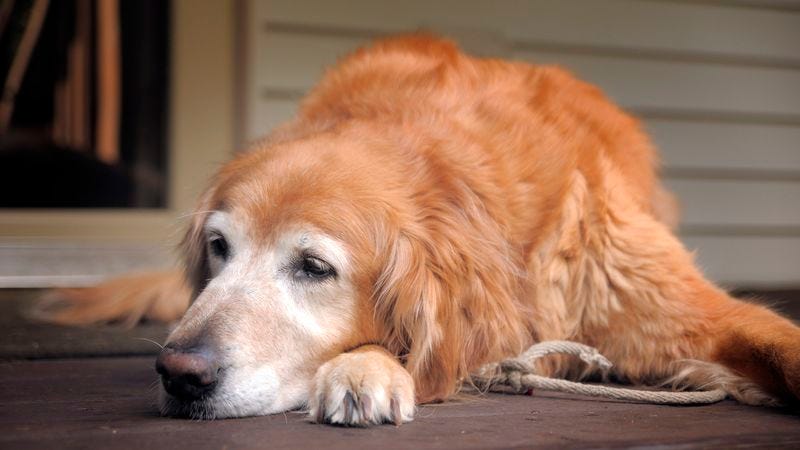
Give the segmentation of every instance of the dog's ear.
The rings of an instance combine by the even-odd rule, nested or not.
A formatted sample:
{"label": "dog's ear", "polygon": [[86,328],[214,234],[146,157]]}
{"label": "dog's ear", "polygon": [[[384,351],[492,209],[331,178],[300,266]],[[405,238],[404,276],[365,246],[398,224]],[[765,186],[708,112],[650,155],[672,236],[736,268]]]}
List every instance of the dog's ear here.
{"label": "dog's ear", "polygon": [[519,265],[515,264],[496,225],[480,218],[486,212],[478,211],[469,221],[462,212],[442,213],[431,223],[422,222],[416,231],[401,232],[390,238],[383,271],[378,279],[376,293],[376,316],[384,327],[384,345],[403,359],[416,384],[418,401],[425,402],[445,399],[457,389],[461,381],[467,379],[471,371],[488,362],[516,355],[525,343],[525,326],[517,299],[521,283],[517,272]]}
{"label": "dog's ear", "polygon": [[207,247],[204,232],[205,223],[212,210],[212,200],[214,191],[211,187],[201,197],[197,207],[191,216],[189,227],[181,242],[180,246],[184,261],[185,277],[192,289],[192,299],[196,298],[205,287],[210,279],[210,269],[208,261]]}
{"label": "dog's ear", "polygon": [[434,272],[430,270],[425,252],[416,241],[401,235],[394,238],[387,258],[387,264],[377,283],[376,298],[376,311],[385,329],[384,344],[394,353],[405,360],[405,365],[415,381],[418,401],[423,402],[446,397],[456,389],[460,373],[460,360],[444,355],[439,351],[453,351],[443,344],[442,326],[437,319],[446,295],[445,286],[435,278]]}

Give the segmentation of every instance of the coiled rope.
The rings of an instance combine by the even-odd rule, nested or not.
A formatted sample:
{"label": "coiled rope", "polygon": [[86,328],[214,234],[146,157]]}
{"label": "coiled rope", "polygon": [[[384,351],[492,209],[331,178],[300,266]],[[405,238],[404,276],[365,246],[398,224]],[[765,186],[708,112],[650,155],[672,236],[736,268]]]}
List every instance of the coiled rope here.
{"label": "coiled rope", "polygon": [[613,364],[593,347],[570,341],[546,341],[534,345],[517,357],[497,363],[490,363],[480,368],[473,378],[476,383],[488,389],[504,386],[508,386],[518,393],[524,393],[536,389],[569,393],[587,396],[608,398],[618,400],[642,402],[656,404],[686,405],[707,404],[719,402],[727,397],[727,393],[721,389],[689,392],[683,391],[649,391],[580,383],[537,375],[533,366],[535,360],[551,354],[565,354],[578,356],[583,361],[604,371],[609,370]]}

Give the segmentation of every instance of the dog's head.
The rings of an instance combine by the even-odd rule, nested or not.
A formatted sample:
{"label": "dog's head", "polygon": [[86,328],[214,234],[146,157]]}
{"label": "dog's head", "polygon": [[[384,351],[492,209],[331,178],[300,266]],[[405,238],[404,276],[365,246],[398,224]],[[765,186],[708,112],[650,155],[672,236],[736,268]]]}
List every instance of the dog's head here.
{"label": "dog's head", "polygon": [[356,124],[334,131],[268,145],[243,156],[224,167],[202,199],[184,243],[188,276],[195,289],[196,299],[170,337],[158,364],[165,386],[161,402],[164,413],[200,417],[223,417],[266,414],[302,407],[308,396],[311,379],[319,365],[337,354],[367,343],[381,344],[399,357],[416,381],[418,401],[426,401],[446,397],[477,363],[520,349],[521,326],[513,294],[518,285],[510,250],[504,247],[502,224],[492,218],[472,189],[442,167],[432,170],[432,163],[419,148],[448,144],[405,137],[403,132]]}

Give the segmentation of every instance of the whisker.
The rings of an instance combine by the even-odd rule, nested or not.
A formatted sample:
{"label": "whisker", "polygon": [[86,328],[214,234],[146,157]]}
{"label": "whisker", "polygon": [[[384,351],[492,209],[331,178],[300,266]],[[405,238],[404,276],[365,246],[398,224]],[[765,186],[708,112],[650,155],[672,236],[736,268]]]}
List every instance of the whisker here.
{"label": "whisker", "polygon": [[161,384],[160,380],[158,379],[156,379],[149,385],[148,390],[152,392],[153,391],[157,391],[159,388]]}
{"label": "whisker", "polygon": [[148,338],[140,337],[133,337],[132,339],[140,340],[152,343],[158,347],[163,350],[164,348],[165,347],[161,344],[155,341]]}

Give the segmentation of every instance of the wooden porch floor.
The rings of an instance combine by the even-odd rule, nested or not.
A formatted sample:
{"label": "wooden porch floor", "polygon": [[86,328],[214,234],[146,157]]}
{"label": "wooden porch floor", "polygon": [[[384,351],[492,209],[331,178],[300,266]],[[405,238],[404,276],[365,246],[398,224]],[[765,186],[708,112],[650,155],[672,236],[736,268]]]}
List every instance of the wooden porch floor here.
{"label": "wooden porch floor", "polygon": [[8,362],[0,366],[3,406],[0,410],[0,448],[171,448],[328,448],[516,448],[581,447],[736,448],[767,447],[800,448],[800,417],[777,410],[742,406],[730,401],[711,406],[693,407],[655,406],[593,400],[543,392],[533,396],[521,396],[496,394],[437,405],[421,407],[414,422],[397,427],[388,425],[363,429],[312,425],[303,414],[293,412],[265,417],[212,421],[194,421],[159,417],[155,404],[155,377],[152,357],[128,357]]}
{"label": "wooden porch floor", "polygon": [[[742,406],[730,400],[711,406],[677,407],[634,404],[539,392],[532,396],[502,395],[470,396],[440,405],[421,406],[414,422],[398,427],[388,425],[363,429],[314,425],[298,412],[263,417],[213,421],[195,421],[159,417],[155,403],[157,380],[153,367],[152,352],[133,336],[163,336],[163,328],[155,327],[124,331],[116,329],[65,329],[35,325],[14,325],[0,318],[0,325],[5,327],[0,348],[0,387],[0,449],[49,448],[169,448],[175,450],[186,448],[341,448],[550,448],[554,447],[601,448],[800,448],[800,416],[782,410]],[[69,353],[67,342],[83,342],[90,350]],[[0,313],[8,312],[9,302],[0,295]],[[18,291],[11,296],[19,300],[31,294]],[[25,345],[29,356],[41,359],[21,359]],[[99,345],[104,340],[118,345]]]}

